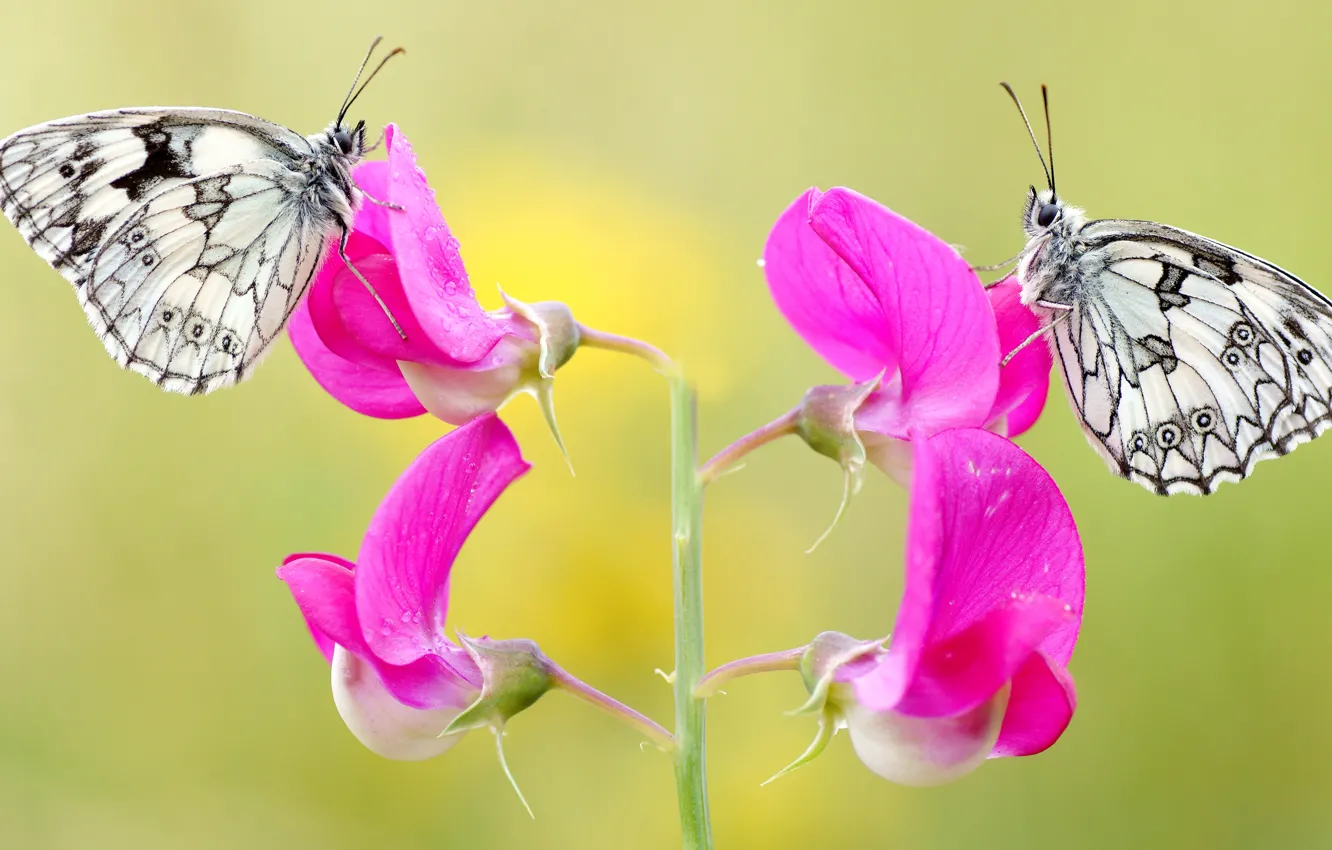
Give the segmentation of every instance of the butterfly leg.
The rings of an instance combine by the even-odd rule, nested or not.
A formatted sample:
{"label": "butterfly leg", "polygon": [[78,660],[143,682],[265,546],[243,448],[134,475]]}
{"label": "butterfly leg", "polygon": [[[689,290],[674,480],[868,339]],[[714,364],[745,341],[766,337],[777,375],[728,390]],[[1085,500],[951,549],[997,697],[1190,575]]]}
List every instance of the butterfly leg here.
{"label": "butterfly leg", "polygon": [[1019,353],[1031,344],[1052,331],[1061,323],[1067,320],[1072,315],[1072,310],[1066,305],[1061,305],[1042,303],[1043,306],[1062,310],[1061,314],[1029,336],[1015,348],[1004,356],[1001,360],[999,366],[1004,367]]}
{"label": "butterfly leg", "polygon": [[386,129],[381,129],[381,131],[375,142],[370,146],[363,149],[362,155],[368,154],[378,149],[385,137]]}
{"label": "butterfly leg", "polygon": [[991,272],[1005,269],[1010,266],[1015,264],[1023,255],[1025,250],[999,263],[990,265],[970,265],[971,270],[977,272]]}
{"label": "butterfly leg", "polygon": [[353,274],[366,288],[387,317],[402,340],[407,341],[407,336],[383,300],[371,284],[352,263],[345,252],[350,232],[344,229],[339,245],[339,255],[342,261]]}
{"label": "butterfly leg", "polygon": [[[1016,267],[1005,270],[1005,273],[998,278],[989,282],[983,283],[983,288],[987,290],[1007,281],[1011,276]],[[973,267],[973,270],[978,269],[990,269],[990,267]],[[991,270],[1003,269],[1005,267],[1001,266]]]}
{"label": "butterfly leg", "polygon": [[400,211],[405,209],[400,205],[378,199],[361,190],[361,196],[370,203],[390,209]]}

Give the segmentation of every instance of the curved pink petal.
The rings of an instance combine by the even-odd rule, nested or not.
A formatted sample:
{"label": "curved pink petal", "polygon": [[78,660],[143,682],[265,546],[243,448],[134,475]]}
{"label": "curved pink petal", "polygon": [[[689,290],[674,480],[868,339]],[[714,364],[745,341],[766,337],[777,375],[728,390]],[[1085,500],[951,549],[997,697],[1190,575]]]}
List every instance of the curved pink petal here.
{"label": "curved pink petal", "polygon": [[[1041,339],[1030,343],[1000,370],[999,389],[988,421],[1007,415],[1007,436],[1014,437],[1028,430],[1040,416],[1048,394],[1052,357],[1048,341]],[[1001,358],[1016,349],[1040,328],[1040,321],[1031,310],[1020,302],[1020,285],[1010,279],[991,287],[987,291],[997,324]]]}
{"label": "curved pink petal", "polygon": [[406,665],[394,666],[376,657],[364,640],[356,609],[354,574],[348,562],[335,556],[319,555],[290,555],[276,573],[288,586],[319,649],[331,664],[334,645],[339,645],[371,665],[388,691],[400,702],[415,708],[428,709],[465,706],[481,679],[474,662],[459,648],[447,645],[435,654],[426,655]]}
{"label": "curved pink petal", "polygon": [[[340,276],[351,274],[335,249],[321,267],[305,298],[315,330],[326,347],[344,360],[390,372],[397,360],[369,351],[344,325],[334,296],[335,282]],[[365,234],[354,232],[348,238],[347,251],[348,259],[359,268],[370,267],[372,258],[380,259],[388,255],[388,247]],[[391,333],[391,324],[383,317],[381,312],[381,320]]]}
{"label": "curved pink petal", "polygon": [[[873,673],[859,680],[856,690],[878,707],[893,707],[907,696],[921,672],[924,655],[1002,609],[1032,608],[1031,600],[1054,599],[1065,616],[1029,649],[1038,648],[1057,665],[1067,665],[1080,627],[1085,575],[1082,551],[1072,515],[1051,477],[1033,460],[1007,439],[980,429],[956,429],[913,442],[914,462],[904,595],[889,651]],[[971,634],[981,638],[1003,622],[1002,618]],[[1007,626],[1016,632],[1031,626],[1014,621]],[[990,651],[988,647],[969,644],[971,651]],[[1001,638],[1009,632],[999,628],[993,634]]]}
{"label": "curved pink petal", "polygon": [[334,646],[340,643],[350,651],[360,655],[367,652],[356,615],[351,564],[342,559],[320,553],[290,555],[277,570],[277,576],[286,583],[319,650],[331,664]]}
{"label": "curved pink petal", "polygon": [[1076,694],[1072,678],[1064,668],[1051,665],[1038,651],[1030,654],[1013,679],[1009,700],[999,737],[991,756],[996,757],[1033,755],[1050,747],[1062,734],[1069,724],[1076,706]]}
{"label": "curved pink petal", "polygon": [[1072,617],[1061,600],[1041,596],[1007,600],[959,633],[928,646],[907,689],[895,703],[889,706],[875,704],[873,687],[867,688],[862,700],[872,708],[889,708],[901,714],[923,717],[946,717],[968,711],[990,699],[1017,674],[1018,670],[1040,644]]}
{"label": "curved pink petal", "polygon": [[1033,595],[1060,600],[1073,615],[1039,645],[1041,650],[1059,665],[1067,665],[1080,628],[1085,585],[1085,567],[1081,544],[1072,514],[1051,476],[1034,460],[1008,439],[980,429],[959,429],[943,433],[929,440],[929,459],[940,471],[935,498],[943,529],[934,592],[931,640],[941,640],[964,629],[997,605]]}
{"label": "curved pink petal", "polygon": [[450,232],[424,174],[417,164],[411,145],[392,123],[385,130],[389,170],[388,200],[404,209],[390,211],[389,221],[392,253],[396,261],[406,299],[429,342],[455,363],[472,363],[484,357],[502,338],[502,329],[480,307],[473,292],[461,258],[458,242]]}
{"label": "curved pink petal", "polygon": [[288,330],[297,354],[320,386],[337,400],[358,413],[384,419],[406,418],[426,413],[425,409],[416,398],[395,364],[390,363],[391,371],[353,362],[337,355],[326,346],[316,330],[310,311],[310,302],[307,298],[298,305],[288,324]]}
{"label": "curved pink petal", "polygon": [[[353,223],[353,232],[365,235],[384,245],[391,244],[389,217],[393,211],[383,205],[364,199],[356,212]],[[366,195],[380,201],[386,201],[389,194],[389,163],[382,161],[366,161],[359,164],[353,170],[353,182]]]}
{"label": "curved pink petal", "polygon": [[370,663],[387,691],[399,702],[410,707],[425,710],[444,708],[464,708],[473,701],[482,682],[481,672],[461,648],[441,645],[434,651],[404,665],[392,665],[372,656],[362,658]]}
{"label": "curved pink petal", "polygon": [[447,601],[449,575],[455,556],[472,528],[504,489],[529,468],[508,428],[491,413],[455,430],[430,445],[402,474],[378,509],[365,536],[357,563],[356,604],[365,639],[377,657],[393,664],[407,664],[428,653],[440,651]]}
{"label": "curved pink petal", "polygon": [[856,273],[815,233],[809,222],[810,207],[822,194],[813,187],[799,197],[777,218],[764,247],[764,272],[771,293],[779,309],[791,326],[821,357],[858,383],[896,366],[896,353],[887,345],[887,321],[877,299]]}
{"label": "curved pink petal", "polygon": [[999,345],[994,316],[977,277],[954,249],[924,229],[871,200],[846,188],[834,188],[816,199],[810,209],[811,226],[872,290],[886,317],[885,346],[897,355],[900,382],[895,388],[901,400],[888,408],[896,412],[873,429],[901,439],[912,430],[929,434],[950,427],[977,427],[985,424],[998,388]]}
{"label": "curved pink petal", "polygon": [[[388,252],[372,253],[366,252],[352,260],[359,272],[369,281],[406,336],[400,335],[380,304],[355,274],[339,260],[312,303],[312,312],[321,335],[327,339],[328,327],[344,332],[346,342],[357,349],[350,359],[371,363],[394,363],[401,361],[451,366],[458,363],[448,353],[437,348],[424,330],[407,299],[396,261]],[[324,310],[329,310],[328,322]],[[362,236],[363,241],[374,243]]]}

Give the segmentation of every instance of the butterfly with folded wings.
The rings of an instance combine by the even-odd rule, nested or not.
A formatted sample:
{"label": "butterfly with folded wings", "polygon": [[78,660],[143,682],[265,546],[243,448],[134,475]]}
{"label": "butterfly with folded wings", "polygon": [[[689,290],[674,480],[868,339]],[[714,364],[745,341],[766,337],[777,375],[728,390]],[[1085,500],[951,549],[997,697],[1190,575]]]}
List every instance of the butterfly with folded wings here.
{"label": "butterfly with folded wings", "polygon": [[[1284,455],[1327,430],[1332,420],[1332,301],[1287,271],[1246,252],[1193,233],[1149,221],[1091,220],[1057,196],[1051,150],[1049,166],[1041,155],[1048,190],[1029,190],[1023,218],[1029,241],[1016,260],[1022,300],[1042,318],[1042,328],[1022,346],[1048,334],[1072,404],[1088,438],[1114,472],[1160,494],[1212,494],[1222,482],[1243,480],[1261,460]],[[1005,82],[1004,87],[1022,112],[1017,96]],[[1022,113],[1039,155],[1041,148]],[[1049,133],[1048,98],[1042,86]]]}
{"label": "butterfly with folded wings", "polygon": [[350,172],[366,151],[364,121],[349,128],[343,124],[348,109],[385,62],[402,49],[387,54],[358,90],[357,83],[380,39],[375,39],[335,120],[326,130],[307,137],[249,114],[219,109],[162,107],[118,109],[57,120],[22,130],[0,141],[0,208],[31,247],[71,283],[94,329],[117,364],[145,376],[164,389],[187,394],[206,393],[246,379],[276,338],[332,246],[373,295],[374,289],[346,259],[345,246],[355,211],[364,198]]}

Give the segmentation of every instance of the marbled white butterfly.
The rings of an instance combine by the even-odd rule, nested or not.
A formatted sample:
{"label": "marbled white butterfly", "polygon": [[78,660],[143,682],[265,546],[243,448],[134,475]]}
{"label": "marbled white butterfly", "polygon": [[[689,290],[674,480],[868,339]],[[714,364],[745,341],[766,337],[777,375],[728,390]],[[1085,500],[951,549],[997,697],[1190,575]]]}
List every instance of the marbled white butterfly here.
{"label": "marbled white butterfly", "polygon": [[[1023,223],[1029,240],[1016,262],[1022,302],[1034,308],[1043,328],[1023,345],[1053,331],[1052,348],[1063,373],[1068,394],[1089,440],[1115,472],[1161,494],[1212,494],[1222,482],[1243,480],[1259,461],[1283,455],[1326,431],[1332,418],[1332,301],[1283,269],[1231,246],[1159,223],[1131,220],[1090,220],[1057,196],[1051,149],[1049,163],[1041,156],[1048,189],[1028,191]],[[1022,116],[1040,157],[1040,148],[1024,112]],[[1012,88],[1003,85],[1023,111]],[[1044,88],[1048,132],[1048,98]]]}
{"label": "marbled white butterfly", "polygon": [[335,239],[345,263],[345,243],[362,196],[350,172],[366,150],[364,121],[348,129],[343,122],[348,109],[395,50],[386,56],[358,89],[357,83],[380,39],[375,38],[334,121],[325,131],[306,137],[246,113],[206,108],[132,108],[98,112],[33,126],[0,141],[0,207],[31,247],[72,283],[94,329],[116,362],[171,391],[199,395],[246,379],[283,328]]}

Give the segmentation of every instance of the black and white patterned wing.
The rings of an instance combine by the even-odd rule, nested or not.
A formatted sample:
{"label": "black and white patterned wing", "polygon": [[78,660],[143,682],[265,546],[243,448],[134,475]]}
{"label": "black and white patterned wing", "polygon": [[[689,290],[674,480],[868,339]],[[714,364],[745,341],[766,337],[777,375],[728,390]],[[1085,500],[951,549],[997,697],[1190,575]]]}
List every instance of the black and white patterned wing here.
{"label": "black and white patterned wing", "polygon": [[1086,294],[1054,335],[1055,352],[1063,369],[1069,394],[1090,439],[1117,473],[1161,494],[1214,492],[1222,482],[1242,480],[1260,460],[1283,455],[1324,432],[1332,421],[1332,303],[1302,281],[1270,263],[1204,237],[1150,222],[1108,220],[1090,223],[1079,235]]}
{"label": "black and white patterned wing", "polygon": [[206,392],[241,379],[264,351],[305,285],[324,245],[324,234],[310,232],[295,215],[290,177],[313,155],[309,142],[293,131],[241,112],[196,108],[116,109],[55,121],[23,130],[0,142],[0,209],[37,253],[73,284],[95,330],[117,362],[177,392]]}
{"label": "black and white patterned wing", "polygon": [[101,248],[104,240],[151,193],[244,162],[267,159],[291,165],[311,155],[310,143],[292,131],[243,113],[212,109],[182,108],[149,108],[105,111],[55,121],[25,129],[0,142],[0,208],[37,253],[73,283],[85,276],[89,259]]}
{"label": "black and white patterned wing", "polygon": [[279,163],[262,159],[157,190],[110,232],[88,262],[87,275],[77,285],[79,297],[97,334],[120,365],[148,377],[166,390],[192,394],[209,392],[244,379],[278,336],[318,267],[330,238],[329,229],[310,220],[291,182],[301,178]]}

